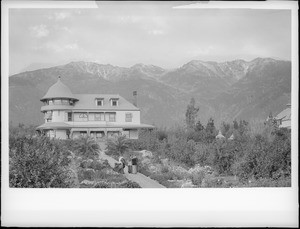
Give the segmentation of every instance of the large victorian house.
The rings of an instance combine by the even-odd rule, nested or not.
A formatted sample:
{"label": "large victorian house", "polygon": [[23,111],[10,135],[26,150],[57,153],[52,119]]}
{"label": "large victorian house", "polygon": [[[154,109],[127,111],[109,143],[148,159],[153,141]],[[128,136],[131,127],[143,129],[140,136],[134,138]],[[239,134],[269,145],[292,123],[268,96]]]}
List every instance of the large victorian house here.
{"label": "large victorian house", "polygon": [[142,128],[153,128],[153,126],[140,123],[140,109],[126,100],[118,94],[73,94],[69,88],[61,82],[60,76],[57,82],[49,88],[49,90],[41,100],[45,104],[41,107],[41,111],[44,115],[45,123],[36,128],[37,130],[51,137],[63,139],[74,138],[81,136],[89,136],[96,139],[100,139],[122,134],[131,139],[138,139],[138,130]]}

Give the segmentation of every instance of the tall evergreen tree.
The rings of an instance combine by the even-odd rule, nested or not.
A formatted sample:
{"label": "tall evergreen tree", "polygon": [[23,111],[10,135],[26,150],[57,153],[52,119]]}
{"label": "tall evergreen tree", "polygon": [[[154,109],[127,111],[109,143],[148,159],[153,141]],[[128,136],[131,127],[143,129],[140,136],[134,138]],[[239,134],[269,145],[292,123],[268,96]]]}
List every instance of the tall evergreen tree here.
{"label": "tall evergreen tree", "polygon": [[199,120],[196,124],[195,129],[196,131],[200,131],[204,130],[204,126],[202,125],[200,121]]}
{"label": "tall evergreen tree", "polygon": [[213,134],[216,130],[214,123],[214,121],[212,117],[208,120],[208,122],[206,128],[206,132],[211,133],[209,134]]}
{"label": "tall evergreen tree", "polygon": [[186,115],[185,113],[186,119],[186,123],[188,128],[191,129],[195,127],[195,124],[198,111],[199,111],[199,107],[195,107],[195,99],[193,98],[192,97],[188,106],[187,105]]}

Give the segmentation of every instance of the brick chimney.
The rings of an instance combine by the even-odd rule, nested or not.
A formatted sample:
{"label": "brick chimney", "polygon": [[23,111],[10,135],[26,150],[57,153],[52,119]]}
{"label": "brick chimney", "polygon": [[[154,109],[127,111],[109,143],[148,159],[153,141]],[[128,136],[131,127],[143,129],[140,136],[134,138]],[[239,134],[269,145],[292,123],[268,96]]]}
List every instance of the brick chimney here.
{"label": "brick chimney", "polygon": [[137,91],[133,91],[133,105],[136,106],[137,106]]}

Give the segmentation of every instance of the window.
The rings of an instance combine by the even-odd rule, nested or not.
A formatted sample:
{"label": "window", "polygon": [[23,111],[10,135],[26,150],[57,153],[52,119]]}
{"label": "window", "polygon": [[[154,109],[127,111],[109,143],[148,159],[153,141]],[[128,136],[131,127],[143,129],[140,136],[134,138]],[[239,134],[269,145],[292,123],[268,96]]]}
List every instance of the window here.
{"label": "window", "polygon": [[97,100],[97,106],[103,106],[103,101],[101,100]]}
{"label": "window", "polygon": [[74,103],[74,101],[72,100],[70,100],[70,105],[73,105]]}
{"label": "window", "polygon": [[49,112],[45,112],[44,117],[46,120],[46,122],[51,122],[52,118],[52,111],[47,111]]}
{"label": "window", "polygon": [[72,112],[68,112],[68,121],[72,121]]}
{"label": "window", "polygon": [[61,99],[55,99],[54,102],[55,105],[61,105],[62,103]]}
{"label": "window", "polygon": [[69,105],[69,100],[65,99],[63,99],[61,100],[63,105]]}
{"label": "window", "polygon": [[49,105],[53,105],[53,100],[49,100]]}
{"label": "window", "polygon": [[88,121],[88,114],[86,113],[80,113],[79,116],[80,121]]}
{"label": "window", "polygon": [[104,113],[95,113],[95,120],[98,121],[105,121],[105,118]]}
{"label": "window", "polygon": [[118,106],[118,98],[112,98],[110,99],[111,103],[111,106]]}
{"label": "window", "polygon": [[116,122],[116,113],[109,113],[109,122]]}
{"label": "window", "polygon": [[103,106],[104,102],[104,99],[102,98],[96,98],[96,106]]}
{"label": "window", "polygon": [[126,113],[125,116],[125,122],[132,122],[132,113]]}
{"label": "window", "polygon": [[85,113],[80,113],[79,116],[79,118],[87,118],[87,114]]}

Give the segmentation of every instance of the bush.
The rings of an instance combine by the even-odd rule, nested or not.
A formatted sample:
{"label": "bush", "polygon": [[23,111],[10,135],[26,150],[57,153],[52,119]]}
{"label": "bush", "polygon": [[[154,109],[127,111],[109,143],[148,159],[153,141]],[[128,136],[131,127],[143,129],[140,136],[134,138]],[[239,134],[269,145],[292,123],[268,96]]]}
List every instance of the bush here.
{"label": "bush", "polygon": [[106,181],[97,181],[93,187],[96,188],[111,188],[111,184]]}
{"label": "bush", "polygon": [[168,173],[169,172],[169,168],[167,166],[163,166],[161,170],[161,173]]}
{"label": "bush", "polygon": [[225,183],[223,178],[217,177],[212,176],[214,175],[207,175],[203,180],[201,187],[208,188],[213,188],[226,187],[226,186],[228,187]]}
{"label": "bush", "polygon": [[100,147],[98,143],[93,139],[88,137],[80,137],[80,138],[75,140],[67,141],[68,144],[69,142],[69,146],[72,145],[74,146],[70,147],[73,149],[77,156],[79,156],[85,159],[94,159],[99,157],[99,153]]}
{"label": "bush", "polygon": [[277,180],[266,178],[260,178],[256,180],[250,182],[250,184],[248,181],[247,187],[291,187],[291,178],[289,177],[287,178],[281,178]]}
{"label": "bush", "polygon": [[135,182],[131,181],[127,180],[129,181],[125,181],[118,185],[117,187],[120,188],[141,188],[140,185]]}
{"label": "bush", "polygon": [[231,142],[222,142],[214,145],[214,154],[213,161],[214,167],[219,174],[230,175],[232,175],[232,167],[234,163],[235,159],[235,154],[236,150],[233,143]]}
{"label": "bush", "polygon": [[291,143],[290,134],[288,131],[280,130],[278,132],[274,132],[274,142],[269,142],[267,138],[261,135],[256,135],[255,138],[245,151],[243,158],[235,163],[234,167],[235,173],[244,182],[245,182],[252,177],[257,180],[262,178],[271,179],[277,179],[281,178],[290,177],[291,173]]}
{"label": "bush", "polygon": [[203,180],[205,177],[205,173],[206,172],[202,171],[197,173],[192,173],[191,175],[191,179],[193,184],[196,185],[200,186],[201,185]]}
{"label": "bush", "polygon": [[172,184],[167,180],[172,180],[173,177],[169,174],[168,173],[166,174],[154,174],[150,175],[150,178],[157,181],[159,183],[164,186],[168,188],[170,188],[174,187],[173,184]]}
{"label": "bush", "polygon": [[126,138],[127,137],[123,135],[115,138],[108,139],[107,144],[107,153],[108,155],[123,156],[125,152],[127,152],[130,147],[130,141]]}
{"label": "bush", "polygon": [[56,140],[51,140],[46,137],[38,137],[34,138],[30,137],[20,137],[10,136],[9,145],[9,179],[10,187],[35,188],[39,188],[58,187],[62,188],[73,187],[75,184],[73,173],[69,166],[72,160],[68,158],[70,153],[62,145],[60,141]]}

